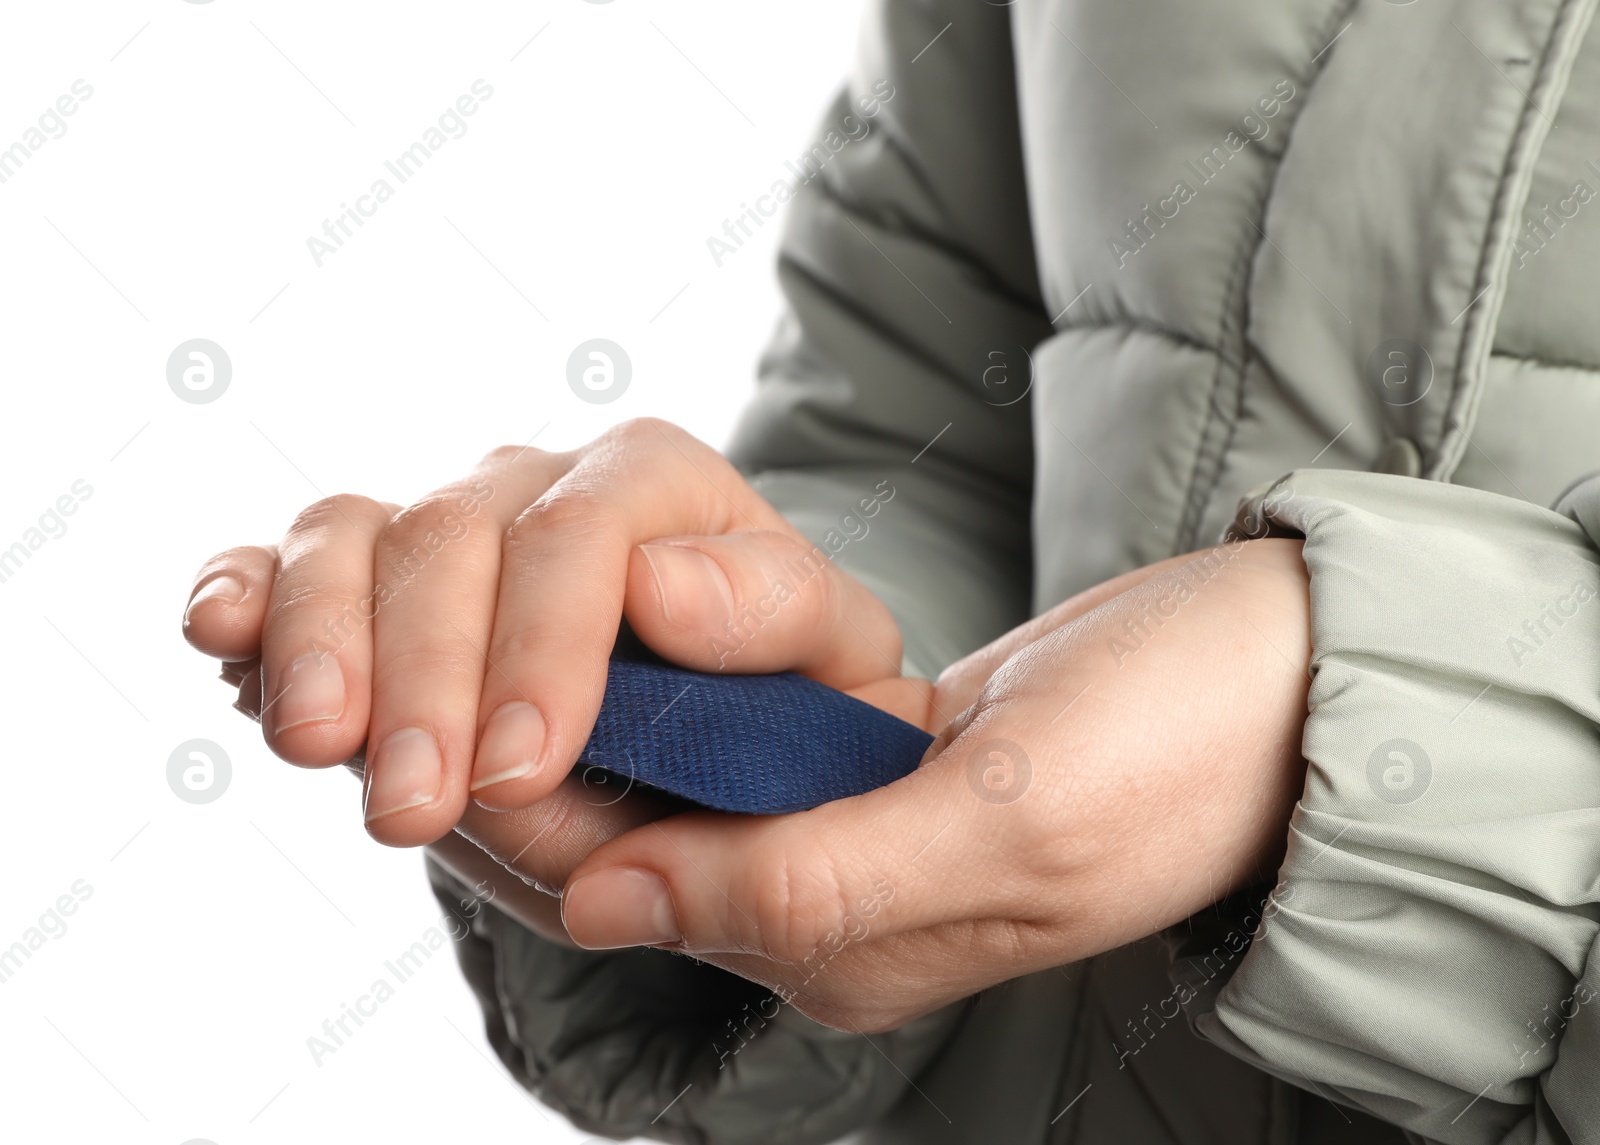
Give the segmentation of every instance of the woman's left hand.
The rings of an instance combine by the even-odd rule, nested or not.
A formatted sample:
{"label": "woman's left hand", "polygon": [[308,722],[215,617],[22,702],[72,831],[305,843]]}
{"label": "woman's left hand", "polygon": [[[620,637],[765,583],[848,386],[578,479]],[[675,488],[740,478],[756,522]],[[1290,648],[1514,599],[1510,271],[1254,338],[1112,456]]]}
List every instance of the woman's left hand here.
{"label": "woman's left hand", "polygon": [[[590,948],[650,945],[685,952],[763,984],[819,1022],[860,1033],[886,1030],[995,983],[1111,949],[1175,923],[1236,889],[1273,877],[1305,772],[1300,752],[1310,656],[1308,582],[1298,541],[1271,539],[1234,543],[1141,570],[1069,601],[951,667],[931,690],[912,681],[884,682],[884,695],[863,697],[942,732],[917,772],[885,788],[798,814],[758,818],[693,811],[637,826],[589,852],[565,880],[561,919],[574,942]],[[528,821],[474,809],[472,835],[498,855],[515,854]]]}

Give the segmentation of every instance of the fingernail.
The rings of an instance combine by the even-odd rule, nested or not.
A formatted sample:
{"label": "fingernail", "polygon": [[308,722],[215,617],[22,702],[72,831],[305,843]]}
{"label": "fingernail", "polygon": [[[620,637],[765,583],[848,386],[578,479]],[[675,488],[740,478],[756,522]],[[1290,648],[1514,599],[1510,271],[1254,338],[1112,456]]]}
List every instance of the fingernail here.
{"label": "fingernail", "polygon": [[437,797],[442,777],[442,758],[432,735],[420,728],[410,727],[391,733],[381,744],[367,772],[371,777],[366,794],[364,818],[368,822],[432,802]]}
{"label": "fingernail", "polygon": [[246,595],[245,585],[236,577],[225,574],[210,580],[198,590],[188,605],[185,612],[185,624],[190,623],[197,608],[206,603],[219,602],[229,605],[237,605]]}
{"label": "fingernail", "polygon": [[476,757],[470,790],[475,791],[490,785],[529,774],[536,768],[546,735],[545,723],[539,711],[531,704],[521,701],[510,701],[497,708],[485,725]]}
{"label": "fingernail", "polygon": [[305,653],[293,661],[279,679],[277,697],[272,706],[274,732],[279,733],[304,724],[336,719],[343,713],[346,699],[345,681],[337,657],[322,653]]}
{"label": "fingernail", "polygon": [[668,887],[660,877],[651,872],[630,868],[614,868],[582,876],[564,891],[562,902],[563,919],[573,940],[586,949],[609,949],[680,941],[681,936],[674,907]]}
{"label": "fingernail", "polygon": [[734,599],[731,584],[718,563],[696,549],[664,545],[641,545],[641,550],[650,566],[660,593],[666,618],[671,622],[696,631],[721,633],[734,612]]}

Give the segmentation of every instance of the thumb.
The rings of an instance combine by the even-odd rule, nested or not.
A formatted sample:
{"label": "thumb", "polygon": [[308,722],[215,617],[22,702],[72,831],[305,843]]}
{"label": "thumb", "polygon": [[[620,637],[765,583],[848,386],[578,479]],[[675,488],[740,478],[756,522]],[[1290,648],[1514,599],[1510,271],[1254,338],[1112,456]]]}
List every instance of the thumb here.
{"label": "thumb", "polygon": [[590,949],[655,944],[695,954],[752,953],[780,963],[801,964],[840,939],[880,938],[949,922],[1000,916],[1026,918],[1029,889],[1008,870],[1014,814],[979,795],[969,783],[961,746],[886,787],[796,814],[768,817],[739,817],[708,813],[685,814],[635,829],[597,848],[574,870],[563,894],[563,918],[574,941]]}
{"label": "thumb", "polygon": [[630,558],[624,608],[629,623],[647,645],[673,663],[703,671],[753,673],[794,670],[841,690],[900,674],[900,633],[887,608],[860,583],[839,569],[822,549],[784,532],[753,530],[720,535],[664,537],[636,547]]}

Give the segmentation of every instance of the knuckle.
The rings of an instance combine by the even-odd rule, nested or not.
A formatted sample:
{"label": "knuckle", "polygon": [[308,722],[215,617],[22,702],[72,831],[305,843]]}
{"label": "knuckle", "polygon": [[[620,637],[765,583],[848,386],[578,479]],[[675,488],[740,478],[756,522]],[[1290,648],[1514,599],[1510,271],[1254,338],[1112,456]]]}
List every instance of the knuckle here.
{"label": "knuckle", "polygon": [[682,435],[682,431],[672,423],[656,417],[644,416],[629,419],[612,428],[606,436],[615,441],[631,445],[650,444],[658,444],[663,436],[673,440]]}
{"label": "knuckle", "polygon": [[842,611],[837,569],[818,547],[791,539],[789,543],[793,554],[789,565],[801,571],[797,573],[797,592],[804,606],[808,606],[813,616],[819,619],[827,618],[836,620]]}
{"label": "knuckle", "polygon": [[422,546],[432,552],[444,541],[460,540],[473,530],[473,517],[466,510],[463,497],[447,490],[428,496],[402,510],[387,523],[382,534],[381,544],[390,551],[410,551]]}
{"label": "knuckle", "polygon": [[562,455],[527,445],[503,445],[490,450],[480,461],[475,471],[488,476],[513,471],[531,473],[548,481],[554,481],[571,461]]}
{"label": "knuckle", "polygon": [[[544,838],[553,844],[561,838],[568,824],[574,821],[578,810],[578,799],[570,795],[547,797],[514,819],[503,820],[508,824],[515,823],[518,828],[515,834],[479,843],[495,861],[520,877],[542,881],[553,877],[546,852],[530,846],[532,840]],[[562,879],[552,879],[559,884]]]}
{"label": "knuckle", "polygon": [[217,573],[250,574],[264,573],[270,577],[274,558],[269,550],[252,544],[233,547],[218,553],[207,560],[200,568],[195,577],[195,585]]}
{"label": "knuckle", "polygon": [[440,638],[421,641],[408,647],[386,650],[373,666],[373,690],[375,697],[383,694],[404,695],[413,693],[418,681],[456,681],[473,679],[482,674],[484,666],[482,654],[462,640]]}
{"label": "knuckle", "polygon": [[263,634],[263,645],[275,644],[287,628],[297,628],[296,619],[315,618],[324,614],[335,621],[343,617],[351,605],[351,597],[326,582],[306,582],[287,587],[281,580],[274,588]]}
{"label": "knuckle", "polygon": [[528,445],[501,445],[490,450],[481,460],[481,466],[495,468],[508,467],[544,456],[544,451]]}
{"label": "knuckle", "polygon": [[[798,850],[781,840],[777,845],[767,844],[747,868],[753,881],[748,900],[752,903],[758,953],[776,962],[798,964],[829,957],[828,944],[846,913],[839,884],[830,859],[818,855],[814,847]],[[803,853],[806,863],[797,860]]]}
{"label": "knuckle", "polygon": [[599,507],[596,499],[580,486],[551,491],[517,516],[506,530],[505,540],[508,547],[527,545],[541,534],[554,532],[569,535],[583,535],[604,527],[607,516]]}
{"label": "knuckle", "polygon": [[489,662],[501,671],[511,674],[514,678],[522,667],[537,663],[548,656],[550,645],[548,636],[530,629],[524,625],[510,626],[497,626],[497,631],[493,634],[489,648]]}
{"label": "knuckle", "polygon": [[297,515],[289,530],[292,535],[314,534],[351,525],[386,515],[381,505],[372,499],[361,495],[344,493],[325,497],[308,506]]}
{"label": "knuckle", "polygon": [[797,625],[815,626],[815,630],[860,639],[876,650],[874,657],[898,664],[902,653],[902,637],[891,613],[871,594],[861,590],[859,584],[816,544],[771,530],[758,535],[788,574],[799,607],[794,620]]}
{"label": "knuckle", "polygon": [[688,457],[701,464],[714,462],[722,456],[677,424],[662,418],[643,416],[625,421],[611,428],[596,441],[597,447],[586,460],[589,465],[598,462],[616,464],[619,454],[625,459],[652,456],[661,458]]}
{"label": "knuckle", "polygon": [[757,530],[732,535],[726,541],[737,555],[736,566],[742,574],[733,580],[740,622],[762,628],[782,614],[785,630],[811,629],[834,615],[836,586],[832,581],[827,559],[803,542],[773,530]]}

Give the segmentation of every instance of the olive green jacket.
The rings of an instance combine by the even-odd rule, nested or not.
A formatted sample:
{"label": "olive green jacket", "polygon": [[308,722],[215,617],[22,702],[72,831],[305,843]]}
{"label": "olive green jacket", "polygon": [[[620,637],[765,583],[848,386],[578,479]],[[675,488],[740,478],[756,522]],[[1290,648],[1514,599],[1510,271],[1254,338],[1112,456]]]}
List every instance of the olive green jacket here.
{"label": "olive green jacket", "polygon": [[[1277,887],[1238,895],[1166,935],[1086,963],[1023,978],[873,1039],[823,1029],[720,971],[652,950],[586,955],[545,944],[496,912],[481,912],[462,956],[505,1064],[541,1098],[591,1131],[717,1145],[820,1142],[1331,1143],[1422,1140],[1468,1145],[1600,1143],[1600,483],[1582,484],[1600,457],[1600,34],[1589,33],[1597,0],[870,0],[854,75],[794,169],[779,276],[790,304],[731,452],[764,494],[890,605],[905,632],[907,671],[928,674],[1066,596],[1123,571],[1213,542],[1229,530],[1302,534],[1312,580],[1313,680],[1303,746],[1309,769]],[[868,522],[851,510],[885,479],[898,493]]]}

